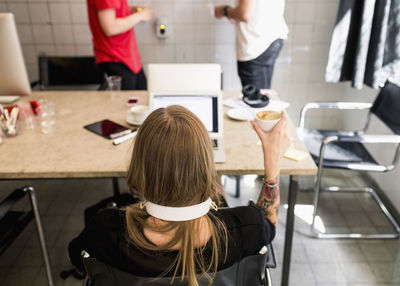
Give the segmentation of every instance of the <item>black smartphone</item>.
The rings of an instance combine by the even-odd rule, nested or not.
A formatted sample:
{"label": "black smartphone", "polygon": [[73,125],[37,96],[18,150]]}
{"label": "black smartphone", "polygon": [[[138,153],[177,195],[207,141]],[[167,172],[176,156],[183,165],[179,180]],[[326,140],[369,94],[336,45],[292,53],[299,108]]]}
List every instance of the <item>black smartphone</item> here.
{"label": "black smartphone", "polygon": [[84,126],[84,128],[101,136],[110,139],[114,139],[121,136],[128,134],[136,130],[137,129],[131,129],[123,126],[117,123],[107,119],[97,122]]}

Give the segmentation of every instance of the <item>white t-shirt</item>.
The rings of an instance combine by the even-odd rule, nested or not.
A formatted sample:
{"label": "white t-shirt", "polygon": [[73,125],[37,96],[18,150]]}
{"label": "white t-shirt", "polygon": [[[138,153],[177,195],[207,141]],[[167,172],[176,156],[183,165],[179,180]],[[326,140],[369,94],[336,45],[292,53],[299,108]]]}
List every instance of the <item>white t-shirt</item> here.
{"label": "white t-shirt", "polygon": [[285,4],[284,0],[251,0],[256,2],[252,4],[252,10],[251,17],[247,23],[243,22],[236,22],[236,45],[237,59],[240,61],[247,61],[255,59],[265,51],[269,47],[271,43],[278,39],[287,39],[288,29],[284,17],[284,10]]}

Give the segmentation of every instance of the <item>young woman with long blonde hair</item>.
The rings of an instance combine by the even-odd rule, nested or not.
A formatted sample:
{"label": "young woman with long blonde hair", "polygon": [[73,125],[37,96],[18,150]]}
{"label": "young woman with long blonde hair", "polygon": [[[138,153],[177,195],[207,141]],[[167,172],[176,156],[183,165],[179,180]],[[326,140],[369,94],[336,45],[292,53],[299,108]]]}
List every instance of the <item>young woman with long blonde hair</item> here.
{"label": "young woman with long blonde hair", "polygon": [[99,260],[120,270],[140,276],[159,277],[166,275],[186,282],[190,286],[198,285],[198,273],[208,277],[207,284],[211,284],[216,271],[230,266],[244,257],[257,253],[274,238],[279,202],[279,161],[289,145],[286,116],[282,112],[282,118],[272,131],[265,133],[252,121],[252,125],[262,143],[265,167],[265,178],[257,203],[235,208],[218,208],[221,191],[214,163],[212,144],[207,131],[199,119],[191,112],[181,106],[171,106],[167,108],[161,108],[151,113],[139,129],[135,142],[127,180],[133,195],[138,196],[138,202],[130,205],[123,209],[106,209],[97,213],[79,236],[69,244],[69,253],[71,262],[83,271],[80,253],[84,249]]}

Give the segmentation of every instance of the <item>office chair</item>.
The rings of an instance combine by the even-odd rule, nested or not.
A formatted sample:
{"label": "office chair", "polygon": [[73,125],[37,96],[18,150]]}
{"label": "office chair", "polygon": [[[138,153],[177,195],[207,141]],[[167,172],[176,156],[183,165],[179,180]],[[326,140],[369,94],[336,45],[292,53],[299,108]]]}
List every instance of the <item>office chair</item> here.
{"label": "office chair", "polygon": [[39,84],[40,90],[96,90],[104,89],[106,88],[102,85],[104,81],[104,76],[95,62],[95,58],[90,56],[84,57],[70,57],[50,56],[52,57],[44,56],[39,56],[39,81],[35,82],[30,85],[33,87]]}
{"label": "office chair", "polygon": [[[365,172],[387,172],[393,170],[399,161],[400,154],[400,87],[388,80],[380,91],[373,104],[365,103],[343,102],[314,102],[306,104],[301,110],[300,121],[298,132],[310,152],[318,167],[314,188],[314,193],[313,204],[314,208],[311,229],[313,236],[317,238],[369,238],[373,239],[380,238],[395,238],[399,237],[400,228],[398,223],[384,204],[376,191],[371,187],[350,188],[333,186],[321,188],[322,174],[324,168],[332,168]],[[315,227],[315,223],[318,210],[318,203],[321,190],[339,192],[339,191],[364,192],[371,194],[386,217],[394,228],[395,232],[391,233],[370,234],[350,233],[341,234],[337,233],[319,233]],[[343,131],[304,129],[306,112],[312,109],[322,109],[332,109],[345,110],[354,109],[358,110],[369,109],[367,120],[362,130],[354,132]],[[391,164],[385,165],[380,164],[366,149],[365,143],[376,144],[396,144],[396,150]],[[396,135],[384,135],[366,134],[372,114],[379,118],[383,123],[393,131]]]}
{"label": "office chair", "polygon": [[[15,190],[0,203],[0,255],[4,252],[26,227],[33,218],[35,218],[36,226],[45,265],[46,273],[48,280],[48,285],[53,286],[54,284],[52,276],[52,272],[44,235],[42,224],[39,212],[37,200],[35,191],[33,187],[25,187]],[[12,210],[12,208],[15,204],[26,196],[27,193],[29,196],[31,210],[26,212]]]}
{"label": "office chair", "polygon": [[[242,286],[246,285],[257,286],[271,286],[271,279],[269,269],[276,267],[274,254],[272,246],[268,244],[268,250],[266,254],[258,254],[246,257],[240,261],[227,268],[217,272],[212,284],[214,286]],[[183,286],[188,284],[181,281],[177,276],[172,284],[171,284],[172,278],[168,277],[154,278],[156,277],[143,277],[123,272],[101,262],[90,256],[84,249],[81,254],[86,272],[86,276],[83,286],[124,286],[145,285],[164,286],[162,285],[178,285]],[[205,276],[198,276],[199,286],[208,286],[209,282]]]}

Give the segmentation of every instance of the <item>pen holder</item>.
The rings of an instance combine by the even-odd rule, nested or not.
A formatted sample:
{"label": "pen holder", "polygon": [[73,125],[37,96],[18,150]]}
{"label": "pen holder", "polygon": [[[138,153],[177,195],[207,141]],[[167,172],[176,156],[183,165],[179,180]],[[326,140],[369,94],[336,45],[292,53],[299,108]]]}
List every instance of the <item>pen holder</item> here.
{"label": "pen holder", "polygon": [[0,126],[3,133],[5,135],[8,137],[12,137],[17,135],[18,133],[17,132],[16,123],[19,111],[20,110],[16,107],[12,108],[10,112],[8,109],[4,108],[0,105]]}

